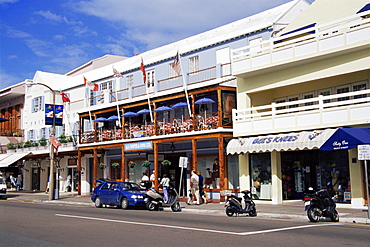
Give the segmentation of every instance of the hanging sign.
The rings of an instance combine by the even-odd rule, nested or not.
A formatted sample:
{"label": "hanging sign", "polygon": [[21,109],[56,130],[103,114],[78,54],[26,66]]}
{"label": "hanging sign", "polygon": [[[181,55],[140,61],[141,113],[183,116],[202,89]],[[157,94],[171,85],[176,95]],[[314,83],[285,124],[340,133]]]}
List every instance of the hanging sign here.
{"label": "hanging sign", "polygon": [[359,145],[357,146],[358,150],[358,160],[370,160],[370,145]]}
{"label": "hanging sign", "polygon": [[53,125],[53,118],[55,118],[55,126],[63,126],[63,105],[57,105],[49,104],[45,104],[45,124],[48,125]]}

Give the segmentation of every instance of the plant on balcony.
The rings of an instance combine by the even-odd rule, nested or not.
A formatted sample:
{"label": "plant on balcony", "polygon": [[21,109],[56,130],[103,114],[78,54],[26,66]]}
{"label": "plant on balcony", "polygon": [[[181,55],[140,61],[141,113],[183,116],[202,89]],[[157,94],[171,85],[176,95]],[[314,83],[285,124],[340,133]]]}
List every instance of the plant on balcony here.
{"label": "plant on balcony", "polygon": [[8,142],[7,145],[7,149],[15,149],[16,148],[14,143],[12,142]]}
{"label": "plant on balcony", "polygon": [[171,165],[171,162],[168,160],[164,160],[162,163],[162,165],[167,166],[167,165]]}
{"label": "plant on balcony", "polygon": [[114,163],[110,165],[114,168],[118,168],[119,166],[119,164],[115,162],[116,163]]}
{"label": "plant on balcony", "polygon": [[68,142],[73,142],[74,140],[75,139],[71,136],[70,135],[67,139]]}
{"label": "plant on balcony", "polygon": [[142,164],[143,167],[150,167],[151,166],[151,162],[147,160],[145,160]]}
{"label": "plant on balcony", "polygon": [[66,134],[61,134],[59,137],[60,144],[61,143],[67,143],[68,141],[65,135]]}
{"label": "plant on balcony", "polygon": [[47,141],[45,137],[43,137],[39,140],[39,144],[42,146],[46,146],[47,145]]}
{"label": "plant on balcony", "polygon": [[23,143],[18,143],[17,146],[17,148],[23,148],[24,147]]}
{"label": "plant on balcony", "polygon": [[32,144],[30,140],[27,140],[24,145],[23,147],[26,148],[28,148],[32,146]]}
{"label": "plant on balcony", "polygon": [[136,165],[136,163],[132,161],[129,161],[128,165],[130,168],[134,168]]}
{"label": "plant on balcony", "polygon": [[99,166],[99,168],[104,169],[106,168],[106,164],[104,163],[100,163]]}
{"label": "plant on balcony", "polygon": [[37,142],[31,142],[31,147],[38,147],[39,145],[39,143]]}

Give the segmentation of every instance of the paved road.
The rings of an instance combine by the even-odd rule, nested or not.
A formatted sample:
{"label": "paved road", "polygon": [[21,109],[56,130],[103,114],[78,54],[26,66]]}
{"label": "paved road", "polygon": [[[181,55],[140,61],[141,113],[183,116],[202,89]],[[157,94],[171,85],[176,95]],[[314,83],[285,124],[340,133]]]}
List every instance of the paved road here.
{"label": "paved road", "polygon": [[304,221],[243,217],[228,217],[224,215],[207,215],[182,213],[174,213],[170,211],[152,212],[145,210],[126,210],[111,208],[96,209],[92,205],[52,204],[11,200],[1,200],[0,205],[1,218],[0,237],[0,246],[104,246],[108,245],[123,246],[242,246],[340,246],[348,245],[355,246],[369,246],[369,225],[340,224],[328,222],[322,222],[315,224]]}

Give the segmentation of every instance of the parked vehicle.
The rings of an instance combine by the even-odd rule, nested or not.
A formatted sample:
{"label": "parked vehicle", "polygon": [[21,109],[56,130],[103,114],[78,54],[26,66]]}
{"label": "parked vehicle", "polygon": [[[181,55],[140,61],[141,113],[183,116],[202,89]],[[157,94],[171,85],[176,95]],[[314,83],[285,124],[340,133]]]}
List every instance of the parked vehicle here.
{"label": "parked vehicle", "polygon": [[181,207],[179,201],[179,197],[177,192],[176,189],[170,186],[167,190],[168,194],[168,202],[164,201],[164,194],[151,188],[147,190],[146,195],[147,193],[147,197],[145,198],[146,204],[147,209],[150,211],[155,211],[160,210],[164,207],[170,207],[173,212],[179,212],[181,211]]}
{"label": "parked vehicle", "polygon": [[6,183],[3,178],[4,177],[0,177],[0,198],[1,198],[6,195],[7,188]]}
{"label": "parked vehicle", "polygon": [[[255,204],[252,199],[250,195],[250,190],[246,190],[241,192],[243,194],[243,198],[236,197],[235,195],[228,195],[227,198],[225,205],[226,209],[225,208],[226,214],[226,215],[230,217],[234,215],[235,213],[236,215],[243,214],[249,214],[249,216],[253,217],[257,216],[257,213]],[[243,209],[242,201],[244,199],[245,206]]]}
{"label": "parked vehicle", "polygon": [[309,190],[310,192],[305,194],[304,198],[305,206],[305,211],[307,211],[307,216],[311,222],[317,222],[323,217],[330,218],[334,222],[339,222],[339,215],[336,209],[336,204],[332,198],[331,191],[326,189],[315,192],[311,187]]}
{"label": "parked vehicle", "polygon": [[116,206],[126,210],[130,206],[140,206],[144,207],[145,203],[144,198],[146,197],[145,193],[141,190],[140,186],[135,183],[129,182],[107,181],[93,179],[97,181],[98,186],[94,190],[91,199],[95,204],[95,207],[99,208],[105,205]]}

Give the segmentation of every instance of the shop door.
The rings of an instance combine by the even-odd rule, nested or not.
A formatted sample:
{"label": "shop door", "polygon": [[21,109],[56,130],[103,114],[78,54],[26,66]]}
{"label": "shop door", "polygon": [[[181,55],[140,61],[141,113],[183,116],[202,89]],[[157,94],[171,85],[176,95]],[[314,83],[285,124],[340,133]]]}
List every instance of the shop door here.
{"label": "shop door", "polygon": [[[40,190],[40,168],[38,167],[34,167],[36,168],[32,168],[32,184],[31,189],[34,190]],[[46,190],[47,185],[46,183],[45,188]]]}
{"label": "shop door", "polygon": [[67,182],[68,184],[68,179],[71,185],[71,190],[73,191],[77,191],[78,189],[78,174],[77,167],[68,167]]}

